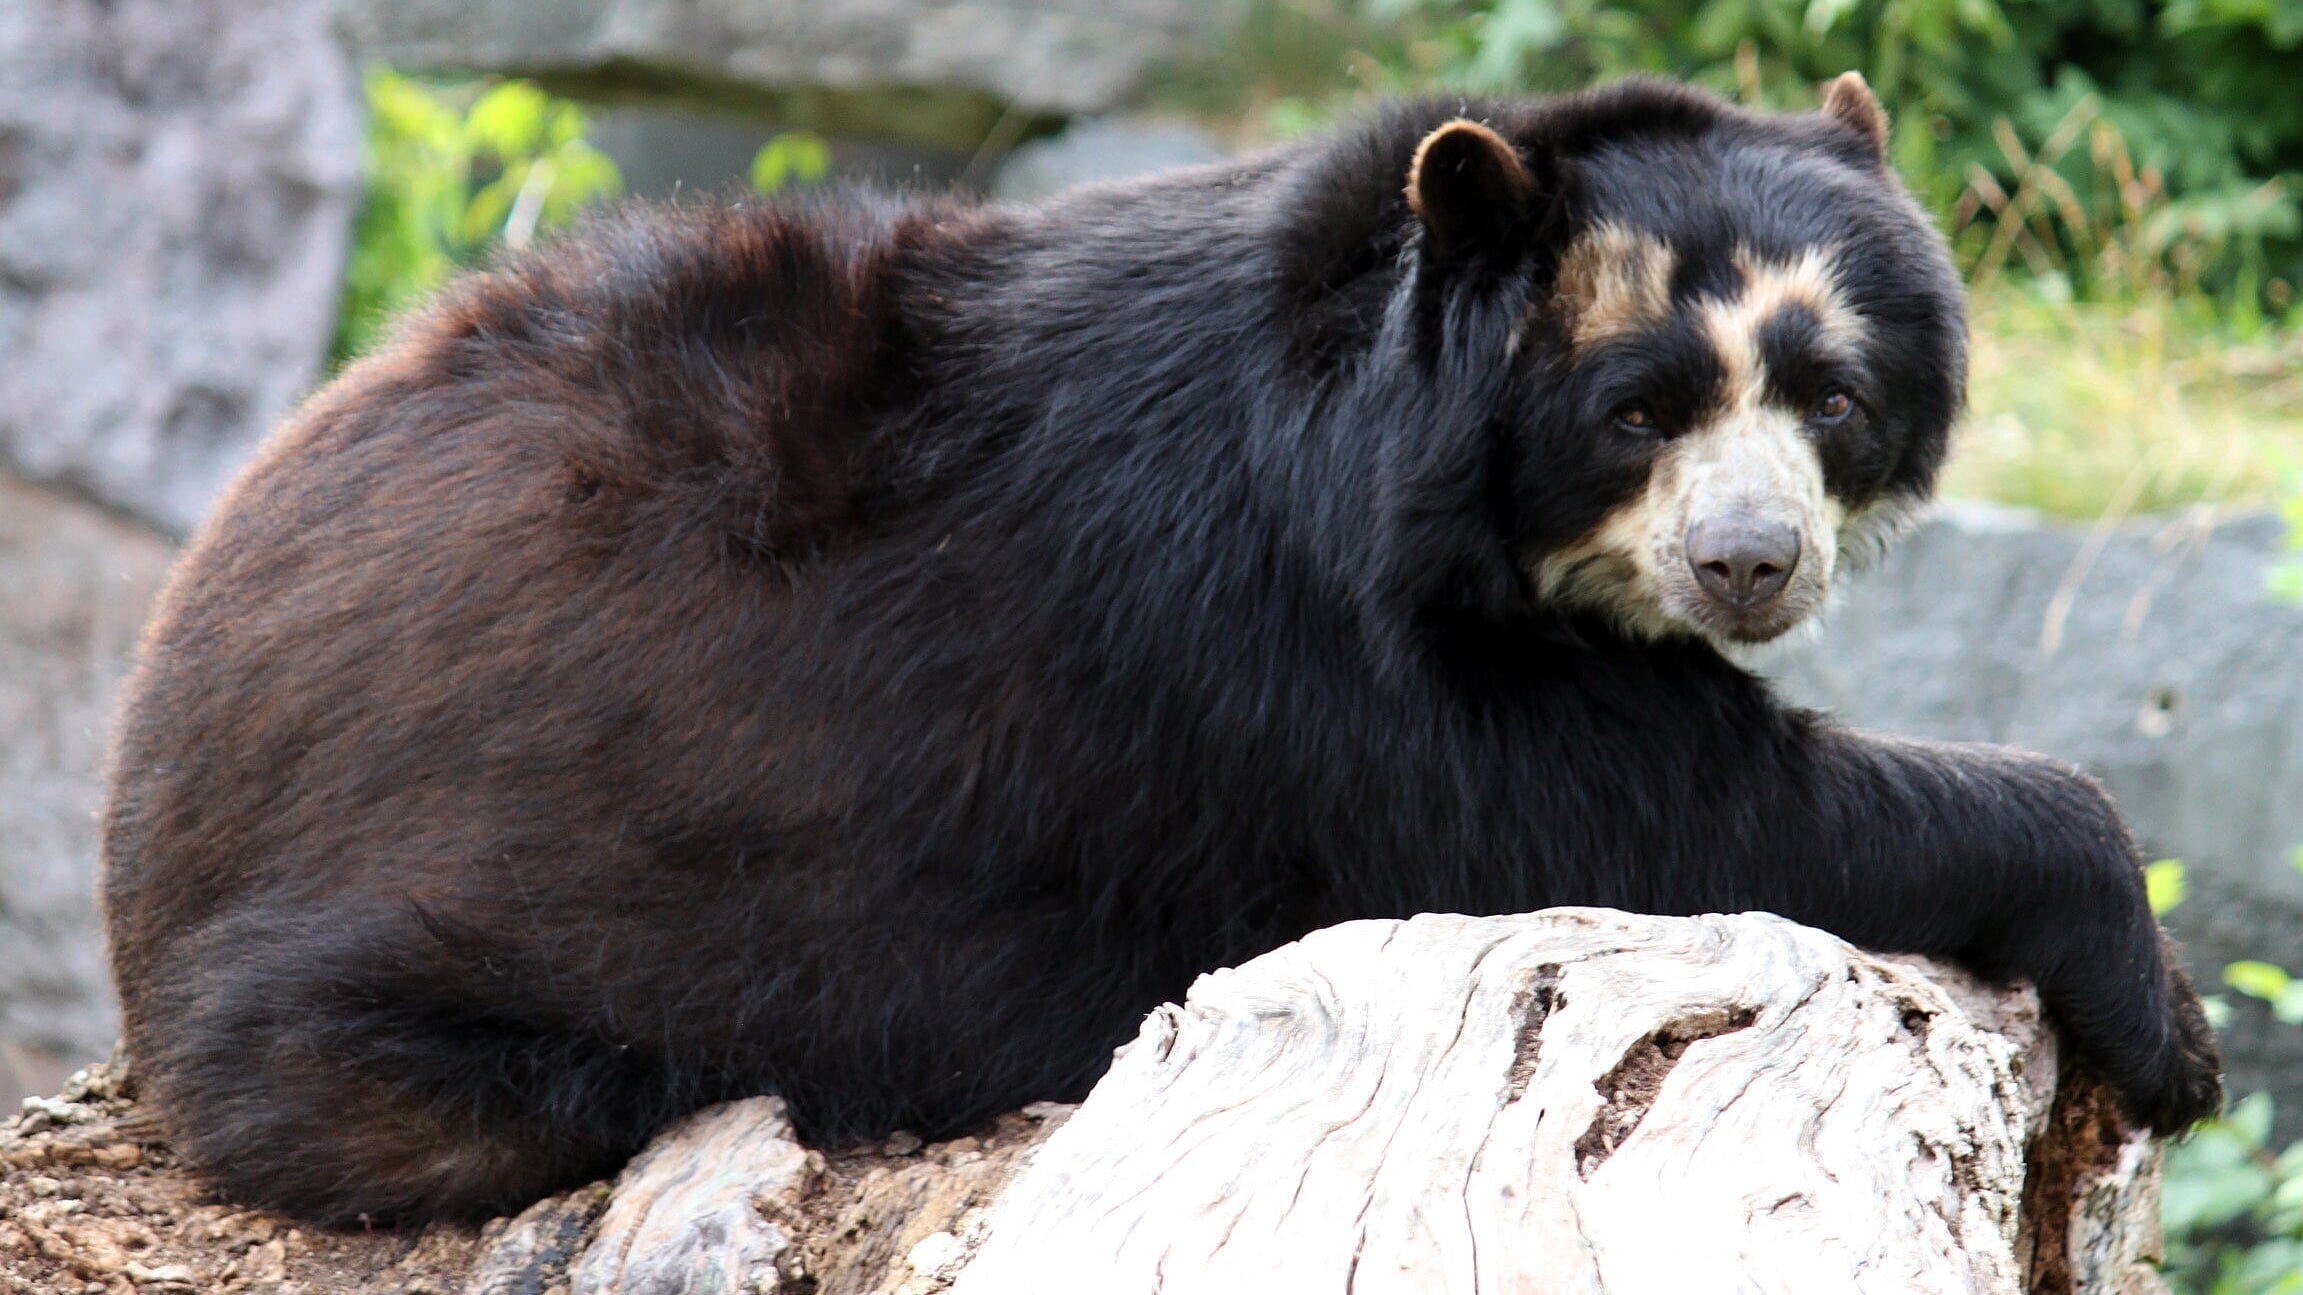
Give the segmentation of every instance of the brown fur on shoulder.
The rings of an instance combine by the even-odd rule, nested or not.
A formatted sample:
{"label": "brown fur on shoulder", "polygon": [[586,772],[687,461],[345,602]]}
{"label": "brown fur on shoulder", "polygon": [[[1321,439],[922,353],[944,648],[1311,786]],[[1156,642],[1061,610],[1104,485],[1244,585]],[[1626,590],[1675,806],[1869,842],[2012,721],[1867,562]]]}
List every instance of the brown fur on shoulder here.
{"label": "brown fur on shoulder", "polygon": [[[188,1151],[232,1189],[317,1203],[358,1191],[373,1209],[429,1211],[448,1198],[513,1201],[528,1182],[612,1169],[613,1155],[577,1139],[536,1139],[510,1118],[453,1119],[395,1093],[392,1076],[366,1081],[373,1121],[341,1120],[345,1075],[313,1072],[292,1052],[262,1073],[262,1093],[212,1073],[216,1022],[305,1014],[316,1029],[339,996],[455,983],[469,973],[459,949],[537,922],[563,921],[567,940],[631,914],[579,915],[638,868],[648,823],[713,813],[688,788],[745,785],[780,758],[785,734],[727,728],[758,699],[745,693],[798,569],[839,550],[869,525],[883,457],[870,416],[890,381],[883,286],[899,241],[940,214],[829,206],[805,213],[760,207],[643,212],[607,222],[588,239],[465,281],[303,409],[235,488],[183,564],[153,624],[118,756],[106,898],[127,1031],[158,1107],[175,1117]],[[209,973],[243,958],[247,942],[330,948],[346,979],[284,981],[260,1001]],[[559,871],[569,891],[549,901],[469,896],[473,867]],[[250,860],[265,860],[274,897],[258,925],[243,910]],[[480,1020],[496,1010],[484,976],[468,1001]],[[245,1142],[259,1106],[270,1132]],[[530,985],[547,1002],[569,991]]]}

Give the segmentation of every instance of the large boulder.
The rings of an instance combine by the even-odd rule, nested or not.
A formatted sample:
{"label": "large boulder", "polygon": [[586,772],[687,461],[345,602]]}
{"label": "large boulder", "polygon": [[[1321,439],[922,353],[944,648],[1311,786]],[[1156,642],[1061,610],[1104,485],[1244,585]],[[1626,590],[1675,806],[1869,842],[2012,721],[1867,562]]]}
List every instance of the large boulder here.
{"label": "large boulder", "polygon": [[[2188,863],[2191,895],[2169,920],[2204,991],[2221,989],[2221,967],[2238,958],[2266,959],[2303,972],[2303,875],[2294,862],[2303,840],[2303,608],[2269,596],[2266,576],[2287,554],[2283,527],[2273,517],[2184,514],[2091,531],[1984,505],[1949,505],[1896,548],[1878,569],[1853,577],[1821,634],[1762,661],[1791,697],[1860,726],[1925,737],[2010,743],[2077,762],[2103,780],[2127,812],[2147,852]],[[2243,1000],[2224,1036],[2232,1091],[2279,1090],[2286,1133],[2303,1137],[2303,1029],[2277,1024],[2259,1005]]]}
{"label": "large boulder", "polygon": [[109,1053],[117,1029],[96,912],[97,819],[113,712],[139,633],[175,550],[143,528],[73,499],[0,478],[0,789],[0,1012],[0,1103],[34,1092],[48,1092],[69,1069]]}
{"label": "large boulder", "polygon": [[1193,166],[1221,160],[1224,151],[1203,131],[1184,121],[1105,117],[1076,120],[1059,134],[1022,144],[1004,159],[992,177],[992,191],[999,198],[1021,201],[1040,200],[1075,185],[1123,180],[1166,169]]}
{"label": "large boulder", "polygon": [[557,90],[601,99],[677,99],[698,106],[751,111],[777,121],[841,133],[923,138],[965,149],[977,148],[1005,112],[1052,116],[1105,111],[1132,101],[1160,67],[1207,47],[1221,8],[1214,0],[651,0],[473,3],[462,0],[362,0],[347,11],[348,29],[362,52],[407,69],[485,70],[530,76]]}
{"label": "large boulder", "polygon": [[318,375],[332,336],[345,251],[359,185],[361,113],[356,77],[330,30],[326,0],[12,0],[0,6],[0,357],[0,465],[37,480],[63,483],[176,534],[188,531],[258,438]]}

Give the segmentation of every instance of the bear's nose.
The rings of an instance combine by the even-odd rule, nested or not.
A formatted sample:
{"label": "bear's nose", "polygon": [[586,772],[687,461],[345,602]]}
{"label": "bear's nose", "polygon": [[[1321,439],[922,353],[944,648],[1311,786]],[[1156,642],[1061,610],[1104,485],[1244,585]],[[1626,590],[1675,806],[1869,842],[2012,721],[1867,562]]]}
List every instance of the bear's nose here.
{"label": "bear's nose", "polygon": [[1799,530],[1787,524],[1766,522],[1744,513],[1700,520],[1686,532],[1685,545],[1688,560],[1700,584],[1715,597],[1742,611],[1776,596],[1785,587],[1801,555]]}

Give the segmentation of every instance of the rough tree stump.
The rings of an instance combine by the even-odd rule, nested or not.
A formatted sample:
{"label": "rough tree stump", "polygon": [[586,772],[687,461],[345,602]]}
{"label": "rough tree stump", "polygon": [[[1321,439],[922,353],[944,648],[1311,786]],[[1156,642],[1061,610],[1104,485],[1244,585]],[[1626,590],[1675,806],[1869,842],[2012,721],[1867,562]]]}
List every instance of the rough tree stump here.
{"label": "rough tree stump", "polygon": [[318,1237],[198,1199],[99,1070],[0,1137],[0,1290],[464,1291],[476,1295],[651,1295],[711,1291],[899,1292],[903,1295],[1405,1292],[2022,1292],[2026,1295],[2145,1295],[2159,1284],[2156,1149],[2119,1125],[2105,1093],[2078,1077],[2058,1085],[2053,1043],[2028,992],[1992,990],[1951,969],[1857,952],[1831,936],[1762,914],[1674,919],[1565,908],[1527,916],[1347,923],[1200,981],[1184,1004],[1156,1010],[1082,1108],[1033,1107],[976,1137],[924,1147],[913,1137],[827,1155],[795,1144],[774,1098],[728,1103],[669,1129],[614,1182],[559,1196],[484,1229]]}

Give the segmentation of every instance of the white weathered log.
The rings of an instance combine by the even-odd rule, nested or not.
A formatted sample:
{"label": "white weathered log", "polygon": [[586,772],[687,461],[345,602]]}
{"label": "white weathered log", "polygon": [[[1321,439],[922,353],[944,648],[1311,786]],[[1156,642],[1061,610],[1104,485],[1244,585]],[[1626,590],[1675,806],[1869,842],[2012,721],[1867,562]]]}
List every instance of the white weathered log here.
{"label": "white weathered log", "polygon": [[1430,1292],[2017,1292],[2027,1295],[2159,1295],[2155,1147],[2124,1127],[2101,1087],[2058,1071],[2034,998],[1908,959],[1881,958],[1771,916],[1650,918],[1594,909],[1523,916],[1349,923],[1200,981],[1184,1004],[1156,1011],[1082,1108],[1030,1107],[969,1138],[814,1151],[797,1144],[775,1098],[703,1110],[659,1137],[618,1179],[555,1198],[476,1233],[445,1224],[415,1236],[316,1233],[200,1201],[132,1101],[119,1067],[95,1067],[0,1131],[0,1290],[70,1288],[140,1272],[182,1274],[192,1289],[460,1290],[472,1295],[808,1290],[820,1295]]}
{"label": "white weathered log", "polygon": [[[1559,910],[1523,917],[1348,923],[1199,982],[1185,1005],[1156,1011],[1083,1107],[995,1204],[953,1295],[1030,1295],[1034,1292],[1597,1292],[2015,1292],[2026,1288],[2018,1247],[2029,1132],[2051,1100],[2053,1063],[2035,1012],[2011,1008],[1984,1030],[1920,971],[1767,914],[1666,920],[1598,910]],[[2086,1180],[2130,1231],[2053,1244],[2078,1291],[2143,1290],[2157,1230],[2133,1225],[2135,1197],[2151,1193],[2147,1143],[2129,1165]]]}

